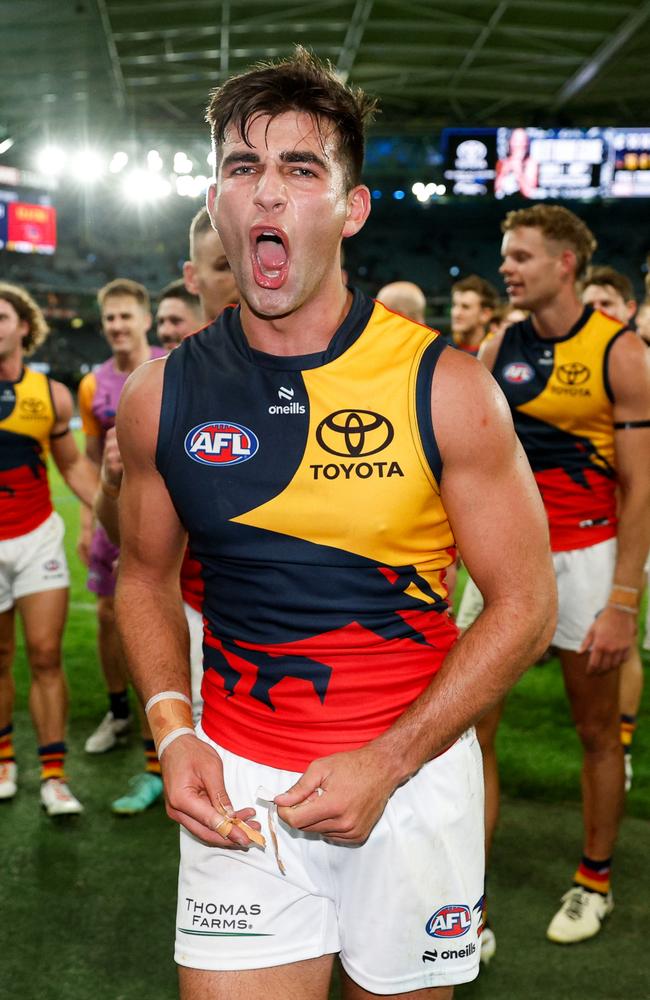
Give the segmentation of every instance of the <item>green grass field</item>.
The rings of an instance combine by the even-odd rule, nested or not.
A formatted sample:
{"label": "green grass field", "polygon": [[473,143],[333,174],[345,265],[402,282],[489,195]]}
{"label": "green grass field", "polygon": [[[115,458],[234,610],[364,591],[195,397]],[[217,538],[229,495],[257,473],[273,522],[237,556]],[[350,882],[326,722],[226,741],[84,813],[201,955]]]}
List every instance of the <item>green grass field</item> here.
{"label": "green grass field", "polygon": [[[38,774],[34,737],[26,707],[27,671],[22,649],[17,656],[16,742],[20,772],[20,791],[12,802],[0,804],[0,911],[4,915],[0,955],[0,1000],[172,1000],[177,995],[175,970],[171,956],[176,886],[177,832],[159,805],[136,819],[117,819],[109,810],[110,801],[125,790],[128,779],[142,768],[137,736],[127,746],[100,757],[85,756],[82,743],[107,709],[95,649],[93,598],[85,589],[85,575],[74,553],[79,505],[52,475],[57,505],[68,525],[67,546],[73,577],[70,612],[65,642],[65,659],[71,694],[68,768],[71,786],[85,804],[84,815],[57,823],[43,816],[38,804]],[[646,936],[650,911],[647,888],[650,869],[650,729],[647,693],[635,749],[635,779],[615,861],[614,884],[617,906],[604,932],[596,940],[568,949],[547,944],[543,934],[575,867],[580,848],[579,753],[561,685],[557,661],[529,670],[509,699],[498,739],[505,797],[490,877],[490,911],[498,942],[497,958],[475,983],[456,989],[458,998],[492,1000],[650,1000]],[[340,996],[334,984],[332,1000]]]}

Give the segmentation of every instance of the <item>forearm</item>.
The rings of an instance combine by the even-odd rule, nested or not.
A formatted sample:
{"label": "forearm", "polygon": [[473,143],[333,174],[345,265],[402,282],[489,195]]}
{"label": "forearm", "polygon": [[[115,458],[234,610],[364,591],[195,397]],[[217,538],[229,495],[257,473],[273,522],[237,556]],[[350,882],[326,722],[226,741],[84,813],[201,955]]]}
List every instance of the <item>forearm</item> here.
{"label": "forearm", "polygon": [[95,516],[104,529],[109,539],[114,545],[119,546],[120,542],[118,500],[118,494],[112,491],[102,483],[95,497],[94,506],[94,512]]}
{"label": "forearm", "polygon": [[617,555],[613,583],[642,590],[644,581],[644,567],[650,545],[650,490],[644,481],[635,485],[635,489],[623,490],[620,499],[617,534]]}
{"label": "forearm", "polygon": [[63,471],[65,482],[86,507],[92,508],[93,503],[99,480],[98,468],[85,457],[80,456],[78,461],[72,464]]}
{"label": "forearm", "polygon": [[547,647],[553,632],[555,617],[555,591],[550,590],[529,603],[513,597],[486,606],[474,624],[456,643],[425,691],[393,725],[373,743],[398,770],[398,782],[404,781],[428,760],[440,753],[502,698],[521,675]]}
{"label": "forearm", "polygon": [[162,585],[121,565],[115,599],[116,619],[127,659],[130,675],[144,705],[154,695],[169,689],[190,696],[189,635],[177,581]]}

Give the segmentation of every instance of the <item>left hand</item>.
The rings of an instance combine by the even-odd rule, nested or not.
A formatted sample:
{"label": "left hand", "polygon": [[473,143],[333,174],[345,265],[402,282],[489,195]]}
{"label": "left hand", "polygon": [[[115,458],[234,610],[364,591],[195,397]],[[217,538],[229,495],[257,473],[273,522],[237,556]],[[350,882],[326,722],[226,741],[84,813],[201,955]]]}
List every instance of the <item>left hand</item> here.
{"label": "left hand", "polygon": [[636,616],[608,605],[597,617],[588,631],[578,653],[590,652],[587,668],[587,674],[602,674],[619,667],[627,657],[636,639],[637,621]]}
{"label": "left hand", "polygon": [[399,781],[387,764],[385,756],[369,745],[353,751],[338,753],[313,761],[299,780],[287,791],[275,797],[279,817],[289,826],[326,837],[334,842],[349,844],[364,842],[383,812],[389,798]]}

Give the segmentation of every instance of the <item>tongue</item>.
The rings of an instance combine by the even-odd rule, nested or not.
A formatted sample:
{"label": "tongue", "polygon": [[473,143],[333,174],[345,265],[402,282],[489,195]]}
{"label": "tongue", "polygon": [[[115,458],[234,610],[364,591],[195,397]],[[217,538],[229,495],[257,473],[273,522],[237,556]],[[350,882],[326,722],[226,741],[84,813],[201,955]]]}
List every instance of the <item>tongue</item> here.
{"label": "tongue", "polygon": [[278,271],[287,263],[287,256],[286,251],[282,243],[269,240],[259,240],[257,247],[257,252],[258,258],[262,267],[265,271]]}

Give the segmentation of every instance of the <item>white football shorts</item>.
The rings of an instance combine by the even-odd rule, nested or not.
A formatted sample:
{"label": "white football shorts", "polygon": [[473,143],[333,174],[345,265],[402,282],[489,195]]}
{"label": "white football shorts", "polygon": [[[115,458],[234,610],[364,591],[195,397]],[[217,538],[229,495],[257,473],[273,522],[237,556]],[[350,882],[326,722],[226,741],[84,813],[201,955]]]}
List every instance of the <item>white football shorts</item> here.
{"label": "white football shorts", "polygon": [[[612,538],[589,547],[553,553],[553,560],[558,592],[558,624],[551,644],[561,649],[577,652],[596,616],[606,606],[612,585],[616,556],[616,539]],[[472,579],[468,578],[456,619],[458,627],[463,631],[471,626],[483,609],[483,598]]]}
{"label": "white football shorts", "polygon": [[65,529],[63,519],[54,511],[45,521],[32,531],[13,539],[0,541],[0,613],[9,610],[18,598],[50,590],[63,589],[69,586],[70,578],[63,543]]}
{"label": "white football shorts", "polygon": [[384,995],[472,981],[478,975],[484,880],[483,787],[481,754],[473,729],[396,790],[364,845],[344,846],[289,828],[276,818],[278,853],[287,874],[282,875],[270,836],[267,806],[255,798],[260,785],[275,794],[292,786],[300,775],[248,761],[213,745],[198,728],[199,735],[217,749],[223,761],[226,787],[235,807],[254,806],[267,842],[266,850],[253,846],[244,852],[207,846],[182,828],[175,959],[179,965],[206,970],[238,970],[273,967],[337,952],[348,975],[366,990]]}

